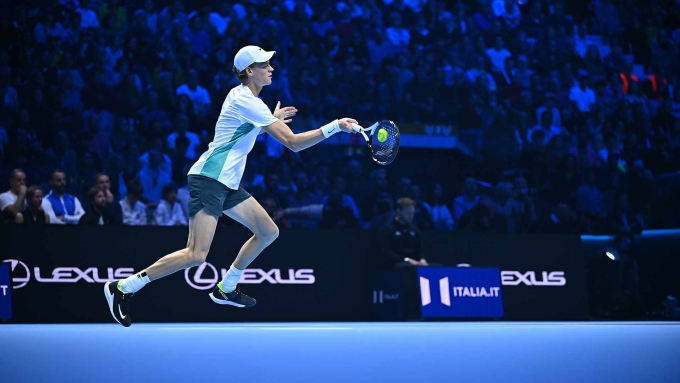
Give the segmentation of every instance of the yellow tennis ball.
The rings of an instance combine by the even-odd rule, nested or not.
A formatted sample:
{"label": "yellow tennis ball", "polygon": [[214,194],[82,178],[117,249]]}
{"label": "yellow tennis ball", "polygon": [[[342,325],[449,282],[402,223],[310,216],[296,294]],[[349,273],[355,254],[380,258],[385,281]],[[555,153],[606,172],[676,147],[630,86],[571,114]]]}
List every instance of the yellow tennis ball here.
{"label": "yellow tennis ball", "polygon": [[388,135],[386,130],[384,129],[379,129],[377,137],[379,142],[383,142],[386,141]]}

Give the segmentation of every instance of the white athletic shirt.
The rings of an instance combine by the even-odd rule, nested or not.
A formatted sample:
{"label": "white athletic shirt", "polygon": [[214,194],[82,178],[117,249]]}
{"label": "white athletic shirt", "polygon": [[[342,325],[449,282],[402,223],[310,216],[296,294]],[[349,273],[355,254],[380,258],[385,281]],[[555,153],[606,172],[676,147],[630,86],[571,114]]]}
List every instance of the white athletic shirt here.
{"label": "white athletic shirt", "polygon": [[247,155],[251,151],[262,128],[274,123],[277,119],[261,99],[255,97],[250,89],[242,84],[233,88],[227,96],[223,104],[220,115],[216,124],[214,140],[209,144],[208,150],[204,152],[190,170],[188,175],[199,175],[215,179],[233,190],[238,189],[245,168]]}

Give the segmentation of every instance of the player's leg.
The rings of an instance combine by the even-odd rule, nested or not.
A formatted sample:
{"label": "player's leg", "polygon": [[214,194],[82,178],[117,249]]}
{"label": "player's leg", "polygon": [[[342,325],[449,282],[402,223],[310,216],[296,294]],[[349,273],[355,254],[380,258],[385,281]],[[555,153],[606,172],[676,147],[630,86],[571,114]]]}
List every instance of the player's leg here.
{"label": "player's leg", "polygon": [[180,250],[165,256],[144,270],[120,281],[107,282],[104,288],[111,314],[117,322],[126,327],[131,326],[130,305],[130,300],[133,294],[150,282],[184,269],[202,264],[206,258],[212,242],[218,219],[212,214],[203,209],[189,219],[189,236],[186,248]]}
{"label": "player's leg", "polygon": [[224,212],[224,214],[245,226],[253,232],[253,236],[242,246],[233,264],[238,269],[243,270],[253,262],[258,255],[278,237],[279,229],[261,205],[252,197]]}
{"label": "player's leg", "polygon": [[253,236],[243,245],[226,275],[210,295],[211,299],[217,303],[230,305],[238,307],[251,307],[255,305],[256,300],[242,293],[236,287],[243,271],[260,253],[278,237],[278,228],[266,212],[256,200],[249,196],[223,212],[225,214],[245,226],[253,232]]}
{"label": "player's leg", "polygon": [[190,190],[189,211],[189,235],[186,247],[162,258],[149,267],[125,279],[106,283],[104,290],[111,313],[115,320],[126,327],[130,325],[129,304],[131,296],[151,281],[156,280],[173,273],[190,267],[200,265],[205,261],[213,239],[218,220],[222,213],[224,202],[229,190],[217,181],[204,177],[190,176],[188,181]]}
{"label": "player's leg", "polygon": [[216,229],[218,218],[202,209],[193,217],[189,221],[189,236],[186,248],[179,250],[160,259],[145,270],[147,276],[150,281],[156,280],[181,270],[200,265],[204,263],[210,249]]}

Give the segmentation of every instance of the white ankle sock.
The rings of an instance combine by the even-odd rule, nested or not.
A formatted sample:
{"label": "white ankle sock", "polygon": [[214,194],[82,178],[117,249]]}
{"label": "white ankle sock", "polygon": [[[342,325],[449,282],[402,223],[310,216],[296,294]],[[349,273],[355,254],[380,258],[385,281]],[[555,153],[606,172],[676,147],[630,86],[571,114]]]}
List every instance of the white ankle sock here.
{"label": "white ankle sock", "polygon": [[144,270],[129,277],[119,281],[118,285],[118,289],[124,293],[128,294],[137,292],[148,283],[151,282]]}
{"label": "white ankle sock", "polygon": [[243,271],[236,268],[232,265],[221,282],[218,286],[224,292],[231,292],[235,290],[239,280]]}

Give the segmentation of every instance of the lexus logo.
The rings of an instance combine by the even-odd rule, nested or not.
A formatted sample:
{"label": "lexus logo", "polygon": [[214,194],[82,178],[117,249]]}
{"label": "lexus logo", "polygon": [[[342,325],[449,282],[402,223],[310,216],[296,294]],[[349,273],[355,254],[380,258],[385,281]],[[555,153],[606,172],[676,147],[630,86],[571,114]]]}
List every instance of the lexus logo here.
{"label": "lexus logo", "polygon": [[[260,284],[266,282],[270,284],[294,284],[298,285],[305,284],[315,284],[314,269],[290,269],[286,270],[274,269],[267,270],[259,269],[244,269],[238,284]],[[217,284],[227,273],[227,269],[223,268],[219,270],[207,261],[196,268],[185,269],[185,281],[192,287],[199,290],[208,290],[214,288]],[[287,275],[284,274],[287,270]]]}
{"label": "lexus logo", "polygon": [[13,288],[18,289],[26,286],[30,278],[30,270],[26,264],[21,261],[13,259],[5,259],[4,263],[10,263],[10,275],[12,276],[12,280],[14,284]]}
{"label": "lexus logo", "polygon": [[[192,268],[185,269],[185,278],[188,284],[192,287],[199,290],[205,290],[212,289],[218,282],[218,271],[211,263],[205,262],[195,269],[193,278],[190,278],[189,275]],[[207,274],[210,278],[204,278],[203,275],[207,266],[211,270]]]}

